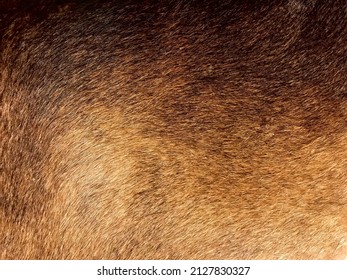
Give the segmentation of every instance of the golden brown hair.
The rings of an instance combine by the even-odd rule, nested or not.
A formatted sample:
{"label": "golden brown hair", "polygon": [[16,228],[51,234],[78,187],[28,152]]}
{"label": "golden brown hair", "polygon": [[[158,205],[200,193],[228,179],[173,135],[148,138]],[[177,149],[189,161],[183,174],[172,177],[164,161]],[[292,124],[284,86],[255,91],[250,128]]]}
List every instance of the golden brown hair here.
{"label": "golden brown hair", "polygon": [[0,24],[0,258],[5,259],[338,259],[347,257],[347,21],[345,1],[213,1],[149,1],[86,1],[82,4],[64,1],[37,1],[29,6],[17,1],[11,6],[0,0],[3,13]]}

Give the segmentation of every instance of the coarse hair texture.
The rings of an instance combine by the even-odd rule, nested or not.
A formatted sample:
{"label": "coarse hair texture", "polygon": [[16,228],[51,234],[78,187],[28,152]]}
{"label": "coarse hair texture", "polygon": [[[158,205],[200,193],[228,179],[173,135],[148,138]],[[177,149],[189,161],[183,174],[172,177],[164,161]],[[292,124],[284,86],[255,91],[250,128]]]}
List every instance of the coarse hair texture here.
{"label": "coarse hair texture", "polygon": [[151,1],[29,1],[10,1],[0,0],[0,259],[343,259],[347,257],[347,1],[290,0],[286,1]]}

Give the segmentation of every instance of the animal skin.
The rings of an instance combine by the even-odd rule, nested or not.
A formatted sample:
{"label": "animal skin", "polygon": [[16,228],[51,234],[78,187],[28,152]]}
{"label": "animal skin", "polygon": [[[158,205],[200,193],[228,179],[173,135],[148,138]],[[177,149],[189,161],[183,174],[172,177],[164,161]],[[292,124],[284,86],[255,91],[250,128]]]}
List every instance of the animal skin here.
{"label": "animal skin", "polygon": [[0,259],[346,259],[347,253],[347,1],[290,0],[286,1],[151,1],[10,1],[0,0]]}

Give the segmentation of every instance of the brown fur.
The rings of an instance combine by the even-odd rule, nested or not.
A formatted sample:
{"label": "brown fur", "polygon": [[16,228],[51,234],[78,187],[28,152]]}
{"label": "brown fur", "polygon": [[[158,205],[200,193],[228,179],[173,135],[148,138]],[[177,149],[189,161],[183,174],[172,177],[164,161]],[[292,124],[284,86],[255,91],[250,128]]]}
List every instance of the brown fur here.
{"label": "brown fur", "polygon": [[2,0],[0,66],[0,258],[5,259],[339,259],[347,257],[347,9],[345,1],[290,0],[286,1],[192,1],[131,1],[68,3],[61,1],[40,1],[28,7],[17,1],[13,7]]}

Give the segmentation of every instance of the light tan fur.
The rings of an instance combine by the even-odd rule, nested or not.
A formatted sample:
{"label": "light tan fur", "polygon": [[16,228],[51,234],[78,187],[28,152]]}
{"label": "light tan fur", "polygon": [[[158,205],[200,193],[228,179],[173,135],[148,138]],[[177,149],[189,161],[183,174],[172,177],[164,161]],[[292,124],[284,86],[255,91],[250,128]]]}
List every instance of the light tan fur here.
{"label": "light tan fur", "polygon": [[1,21],[0,74],[0,259],[342,259],[347,257],[347,28],[346,1],[299,1],[265,1],[173,1],[169,3],[150,1],[86,1],[82,4],[62,1],[39,1],[28,8],[18,0],[12,9],[2,0],[3,16]]}

